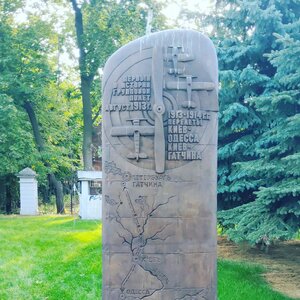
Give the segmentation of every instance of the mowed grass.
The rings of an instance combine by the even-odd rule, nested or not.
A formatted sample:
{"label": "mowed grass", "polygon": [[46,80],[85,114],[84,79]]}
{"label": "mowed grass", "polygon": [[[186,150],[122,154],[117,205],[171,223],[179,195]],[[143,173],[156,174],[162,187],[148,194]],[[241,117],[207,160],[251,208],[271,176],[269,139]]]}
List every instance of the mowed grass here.
{"label": "mowed grass", "polygon": [[[44,216],[38,217],[8,217],[0,216],[0,300],[31,300],[35,299],[42,300],[71,300],[101,299],[101,267],[102,263],[101,256],[101,222],[77,220],[71,217]],[[218,264],[218,300],[285,300],[290,299],[272,290],[263,279],[262,274],[264,270],[260,267],[254,265],[220,260]]]}
{"label": "mowed grass", "polygon": [[0,217],[0,300],[9,300],[42,300],[101,299],[101,226],[100,222],[76,220],[71,217]]}
{"label": "mowed grass", "polygon": [[218,300],[289,300],[293,299],[272,290],[271,288],[264,279],[262,275],[264,271],[263,267],[254,264],[250,264],[239,262],[234,262],[226,260],[218,260]]}

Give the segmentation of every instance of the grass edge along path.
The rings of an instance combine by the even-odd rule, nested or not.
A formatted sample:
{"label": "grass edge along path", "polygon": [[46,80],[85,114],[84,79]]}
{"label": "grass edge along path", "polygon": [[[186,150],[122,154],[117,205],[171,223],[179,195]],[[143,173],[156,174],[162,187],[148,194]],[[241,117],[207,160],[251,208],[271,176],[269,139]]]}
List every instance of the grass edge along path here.
{"label": "grass edge along path", "polygon": [[251,263],[240,262],[222,259],[218,259],[218,300],[290,300],[291,298],[273,290],[271,286],[267,282],[263,276],[266,271],[265,267]]}
{"label": "grass edge along path", "polygon": [[[0,216],[0,300],[7,300],[89,300],[101,299],[101,282],[102,278],[101,271],[102,262],[101,257],[101,222],[79,220],[73,217],[63,216],[40,216],[36,217]],[[262,277],[264,269],[251,264],[239,263],[221,259],[218,263],[218,300],[286,300],[291,299],[273,291]]]}

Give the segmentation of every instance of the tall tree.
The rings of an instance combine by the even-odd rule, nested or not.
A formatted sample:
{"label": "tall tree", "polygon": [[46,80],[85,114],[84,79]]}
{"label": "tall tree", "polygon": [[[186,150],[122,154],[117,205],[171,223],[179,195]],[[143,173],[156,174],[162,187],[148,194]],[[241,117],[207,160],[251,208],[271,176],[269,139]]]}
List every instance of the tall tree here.
{"label": "tall tree", "polygon": [[18,201],[16,192],[17,186],[15,175],[26,163],[34,163],[37,153],[35,150],[34,141],[30,133],[30,124],[24,111],[19,111],[16,106],[12,98],[6,92],[7,88],[9,84],[6,71],[10,66],[11,60],[10,53],[12,44],[6,42],[9,40],[12,28],[13,16],[16,10],[22,7],[22,1],[1,1],[0,4],[0,145],[0,210],[10,214]]}
{"label": "tall tree", "polygon": [[0,94],[0,145],[1,143],[0,152],[0,211],[6,211],[6,213],[11,213],[15,203],[13,195],[17,187],[16,185],[15,174],[19,172],[22,168],[28,164],[30,165],[36,162],[38,156],[31,133],[31,126],[24,111],[19,111],[11,98],[4,94]]}
{"label": "tall tree", "polygon": [[[40,183],[48,179],[56,194],[57,213],[64,213],[63,194],[63,185],[61,181],[71,168],[74,160],[70,155],[70,148],[66,149],[67,141],[64,132],[69,132],[68,123],[71,116],[62,111],[64,103],[55,91],[61,91],[57,82],[56,75],[49,61],[57,49],[53,41],[53,33],[49,28],[48,22],[43,20],[37,15],[30,15],[25,23],[19,24],[14,22],[13,10],[1,11],[0,38],[0,94],[3,101],[10,101],[8,107],[12,107],[11,114],[15,109],[22,118],[17,123],[15,118],[9,120],[9,115],[2,116],[10,125],[14,119],[15,132],[20,134],[20,141],[12,140],[7,140],[1,149],[5,149],[3,162],[8,161],[12,165],[13,156],[11,152],[7,151],[11,146],[6,143],[13,143],[17,153],[26,159],[20,159],[15,165],[19,168],[29,166],[34,167],[39,174]],[[32,147],[23,148],[21,143],[29,134],[32,138],[27,140],[36,143],[36,151],[32,151]],[[24,111],[27,115],[27,121],[22,125],[20,121],[24,121]],[[7,177],[9,173],[4,168],[3,172]],[[28,124],[32,126],[28,131]],[[5,1],[6,5],[11,2]],[[15,136],[10,132],[10,136]]]}
{"label": "tall tree", "polygon": [[[284,35],[289,32],[289,27],[299,30],[299,5],[297,1],[259,0],[252,1],[242,0],[218,0],[216,4],[216,10],[209,16],[188,13],[205,28],[210,30],[218,52],[220,73],[220,94],[218,185],[218,208],[224,211],[219,214],[219,219],[223,226],[230,228],[228,232],[229,236],[236,241],[245,240],[255,243],[266,237],[270,239],[290,237],[295,231],[295,226],[291,228],[290,223],[296,224],[296,216],[298,212],[295,198],[290,196],[293,190],[297,198],[297,194],[294,180],[288,180],[290,174],[283,172],[281,167],[276,168],[276,161],[280,161],[288,153],[293,157],[298,150],[292,145],[297,142],[294,130],[298,130],[294,115],[295,111],[295,102],[298,97],[294,90],[290,92],[295,96],[289,98],[293,105],[283,105],[284,101],[278,93],[276,99],[285,107],[279,110],[272,98],[284,87],[279,88],[278,81],[279,66],[269,54],[279,56],[281,47],[273,33]],[[288,138],[279,143],[279,139],[285,135],[284,130],[287,121],[291,125],[286,128],[292,128]],[[276,188],[282,180],[290,184],[285,191]],[[274,211],[283,213],[281,218],[277,218],[278,224],[274,226]],[[292,76],[287,75],[286,82],[295,77],[295,71]],[[287,68],[280,72],[282,77],[285,72],[292,71]],[[299,39],[299,34],[293,38]],[[275,141],[275,131],[278,139]],[[282,172],[280,179],[278,172]],[[281,195],[287,193],[288,197]],[[273,191],[273,197],[269,192]]]}
{"label": "tall tree", "polygon": [[[121,46],[127,42],[144,34],[146,26],[147,6],[141,4],[141,2],[136,0],[132,1],[116,0],[110,1],[100,0],[86,1],[70,0],[75,16],[75,25],[77,45],[79,50],[79,68],[83,109],[84,128],[83,131],[83,161],[85,170],[92,170],[92,144],[93,122],[96,118],[92,115],[93,107],[91,96],[91,92],[95,78],[99,69],[104,67],[105,62],[109,56]],[[149,0],[148,7],[151,7],[158,15],[159,5]],[[102,106],[98,98],[96,114],[100,112]],[[159,16],[153,24],[158,25],[157,20],[163,20]]]}
{"label": "tall tree", "polygon": [[282,46],[281,50],[274,51],[266,55],[276,70],[275,76],[268,86],[263,95],[248,100],[260,112],[266,121],[266,128],[262,134],[255,143],[256,159],[246,162],[236,164],[236,172],[241,173],[240,177],[248,181],[260,179],[260,188],[255,192],[256,201],[241,206],[221,213],[221,219],[224,225],[229,227],[228,234],[236,241],[247,239],[252,243],[256,243],[262,240],[267,243],[277,239],[288,239],[293,238],[299,228],[300,220],[300,92],[300,63],[299,59],[300,49],[299,30],[289,32],[290,28],[296,29],[300,25],[299,21],[284,27],[290,34],[284,36],[276,35],[278,43]]}

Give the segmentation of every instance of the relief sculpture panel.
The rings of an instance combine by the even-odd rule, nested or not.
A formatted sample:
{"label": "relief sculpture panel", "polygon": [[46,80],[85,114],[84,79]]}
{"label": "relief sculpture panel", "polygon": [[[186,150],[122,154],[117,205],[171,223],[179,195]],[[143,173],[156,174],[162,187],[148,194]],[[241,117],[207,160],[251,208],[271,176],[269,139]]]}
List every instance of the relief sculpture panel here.
{"label": "relief sculpture panel", "polygon": [[103,82],[103,244],[103,300],[127,299],[169,300],[216,299],[216,205],[217,149],[218,87],[216,54],[212,42],[205,36],[195,31],[187,30],[169,30],[150,35],[132,42],[118,50],[108,61],[104,69]]}

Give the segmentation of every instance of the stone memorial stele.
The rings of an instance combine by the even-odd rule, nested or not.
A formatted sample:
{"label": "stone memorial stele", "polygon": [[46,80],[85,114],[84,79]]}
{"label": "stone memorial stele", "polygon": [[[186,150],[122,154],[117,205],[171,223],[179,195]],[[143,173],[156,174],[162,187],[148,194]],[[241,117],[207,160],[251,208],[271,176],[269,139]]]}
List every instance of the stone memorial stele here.
{"label": "stone memorial stele", "polygon": [[167,30],[144,37],[127,44],[112,55],[105,66],[103,78],[103,280],[103,300],[135,300],[139,299],[156,300],[196,300],[201,299],[216,300],[216,204],[218,103],[217,96],[218,86],[216,53],[212,42],[205,36],[196,31],[186,30]]}

